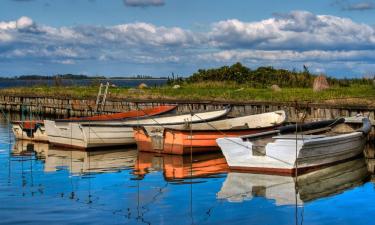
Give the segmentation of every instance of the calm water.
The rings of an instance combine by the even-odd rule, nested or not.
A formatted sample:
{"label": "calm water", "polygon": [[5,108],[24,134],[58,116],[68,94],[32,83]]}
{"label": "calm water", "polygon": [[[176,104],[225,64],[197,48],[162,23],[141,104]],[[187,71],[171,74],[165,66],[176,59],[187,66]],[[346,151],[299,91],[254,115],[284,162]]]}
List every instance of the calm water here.
{"label": "calm water", "polygon": [[375,210],[375,190],[372,176],[368,169],[373,170],[375,162],[370,160],[358,159],[324,173],[318,173],[308,179],[299,180],[299,194],[295,194],[294,180],[287,177],[241,173],[228,173],[225,161],[220,154],[214,154],[191,157],[169,156],[160,156],[153,154],[138,153],[134,148],[91,152],[65,150],[43,144],[25,142],[15,142],[4,119],[0,124],[0,224],[186,224],[375,224],[373,217]]}
{"label": "calm water", "polygon": [[[160,86],[166,84],[167,80],[163,79],[131,79],[127,80],[123,79],[99,80],[75,80],[63,79],[61,81],[61,85],[66,86],[74,85],[81,86],[86,86],[95,84],[98,87],[97,83],[106,83],[107,81],[119,87],[136,87],[143,82],[149,86]],[[0,88],[16,87],[20,87],[40,85],[54,85],[56,81],[52,80],[0,80]]]}

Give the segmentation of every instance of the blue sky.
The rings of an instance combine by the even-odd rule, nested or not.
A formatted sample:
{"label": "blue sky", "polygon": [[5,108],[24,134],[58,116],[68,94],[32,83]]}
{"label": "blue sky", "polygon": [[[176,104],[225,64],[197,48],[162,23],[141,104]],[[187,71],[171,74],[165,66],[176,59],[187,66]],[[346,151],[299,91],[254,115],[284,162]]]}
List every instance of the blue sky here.
{"label": "blue sky", "polygon": [[248,1],[238,0],[65,0],[0,0],[0,76],[9,76],[31,74],[80,73],[92,75],[125,76],[143,74],[158,76],[166,76],[171,74],[188,75],[200,68],[207,68],[231,64],[238,61],[252,68],[263,66],[300,70],[305,64],[313,73],[325,73],[339,77],[359,77],[373,75],[375,70],[375,0],[313,0],[309,1],[285,0],[254,0]]}

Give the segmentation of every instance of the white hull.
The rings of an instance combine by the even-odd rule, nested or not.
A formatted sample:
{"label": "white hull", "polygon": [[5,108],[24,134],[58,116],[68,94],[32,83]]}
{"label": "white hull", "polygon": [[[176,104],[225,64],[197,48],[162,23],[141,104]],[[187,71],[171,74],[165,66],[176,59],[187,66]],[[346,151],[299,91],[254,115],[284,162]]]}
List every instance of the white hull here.
{"label": "white hull", "polygon": [[12,124],[12,128],[13,134],[14,134],[16,139],[22,140],[37,141],[48,142],[48,137],[45,131],[45,127],[43,126],[38,127],[35,132],[34,131],[32,136],[27,135],[27,132],[23,130],[21,126],[18,124]]}
{"label": "white hull", "polygon": [[150,119],[141,119],[118,122],[108,121],[100,121],[80,123],[81,122],[58,122],[46,120],[44,122],[49,142],[53,144],[62,146],[86,149],[87,148],[94,148],[114,146],[131,145],[136,144],[134,137],[133,130],[133,126],[141,126],[141,124],[161,125],[175,123],[176,124],[186,123],[191,121],[196,122],[220,117],[225,115],[229,111],[225,110],[211,112],[194,114],[193,116],[189,114],[166,117],[161,117]]}
{"label": "white hull", "polygon": [[51,144],[68,147],[83,148],[81,149],[90,148],[127,145],[135,144],[132,127],[109,127],[103,126],[97,127],[83,126],[78,123],[56,123],[53,121],[45,121],[45,125],[48,133],[48,139]]}
{"label": "white hull", "polygon": [[354,131],[350,133],[340,134],[336,134],[332,136],[322,135],[304,135],[295,136],[295,134],[266,137],[259,139],[248,140],[242,137],[234,138],[222,138],[216,140],[221,149],[225,157],[230,168],[235,169],[271,173],[281,173],[292,174],[296,171],[303,171],[329,165],[347,160],[355,157],[363,153],[367,134],[360,131]]}
{"label": "white hull", "polygon": [[286,140],[276,140],[275,142],[267,144],[265,151],[265,155],[260,154],[252,149],[252,142],[244,141],[240,138],[222,138],[217,140],[218,145],[220,146],[230,168],[232,168],[264,171],[269,172],[291,173],[296,168],[301,170],[311,168],[318,167],[349,159],[362,154],[366,140],[360,131],[355,133],[341,135],[332,137],[323,138],[319,140],[304,140],[306,141],[292,139]]}

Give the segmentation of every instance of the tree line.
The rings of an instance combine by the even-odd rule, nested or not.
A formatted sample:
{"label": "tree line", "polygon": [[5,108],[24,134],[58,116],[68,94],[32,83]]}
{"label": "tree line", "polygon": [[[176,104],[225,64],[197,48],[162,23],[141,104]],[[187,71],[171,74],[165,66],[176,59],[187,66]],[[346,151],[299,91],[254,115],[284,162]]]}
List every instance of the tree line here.
{"label": "tree line", "polygon": [[[228,81],[235,82],[239,84],[246,84],[251,87],[258,88],[265,88],[275,84],[281,87],[311,87],[315,79],[318,75],[310,73],[310,72],[306,66],[304,66],[302,71],[293,71],[282,69],[276,69],[272,67],[259,67],[254,70],[244,66],[239,62],[229,66],[223,66],[219,68],[207,69],[200,69],[189,77],[184,79],[169,79],[169,84],[173,83],[186,82],[191,83],[211,81],[217,81],[221,82]],[[338,79],[340,78],[327,77],[329,84],[335,86],[349,86],[353,84],[372,84],[373,79],[358,78],[346,79],[348,78]]]}

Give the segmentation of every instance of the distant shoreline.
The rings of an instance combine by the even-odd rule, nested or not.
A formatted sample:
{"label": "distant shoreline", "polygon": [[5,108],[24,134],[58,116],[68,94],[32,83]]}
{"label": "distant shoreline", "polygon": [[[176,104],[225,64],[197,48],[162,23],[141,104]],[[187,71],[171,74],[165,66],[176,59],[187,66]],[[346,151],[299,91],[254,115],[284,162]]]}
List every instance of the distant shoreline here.
{"label": "distant shoreline", "polygon": [[[168,78],[82,78],[84,79],[78,78],[60,78],[63,80],[168,80]],[[0,76],[0,80],[4,80],[9,81],[13,80],[17,81],[21,80],[22,81],[29,81],[37,80],[35,81],[42,80],[55,80],[55,77],[51,78],[1,78]]]}
{"label": "distant shoreline", "polygon": [[[110,86],[108,99],[132,99],[137,102],[141,101],[184,102],[224,102],[229,103],[263,102],[286,103],[292,104],[296,103],[311,104],[347,105],[353,105],[371,109],[375,108],[375,88],[371,85],[352,85],[348,87],[333,86],[326,90],[315,93],[312,87],[305,88],[283,87],[278,90],[274,90],[270,88],[255,88],[249,87],[245,84],[240,85],[235,83],[205,82],[199,83],[184,83],[178,86],[165,84],[153,85],[146,85],[149,87],[139,88],[136,84],[125,86]],[[12,96],[29,97],[33,96],[75,99],[96,99],[98,91],[98,85],[92,85],[84,86],[78,84],[71,86],[57,86],[53,85],[43,86],[31,86],[0,88],[0,96]]]}

